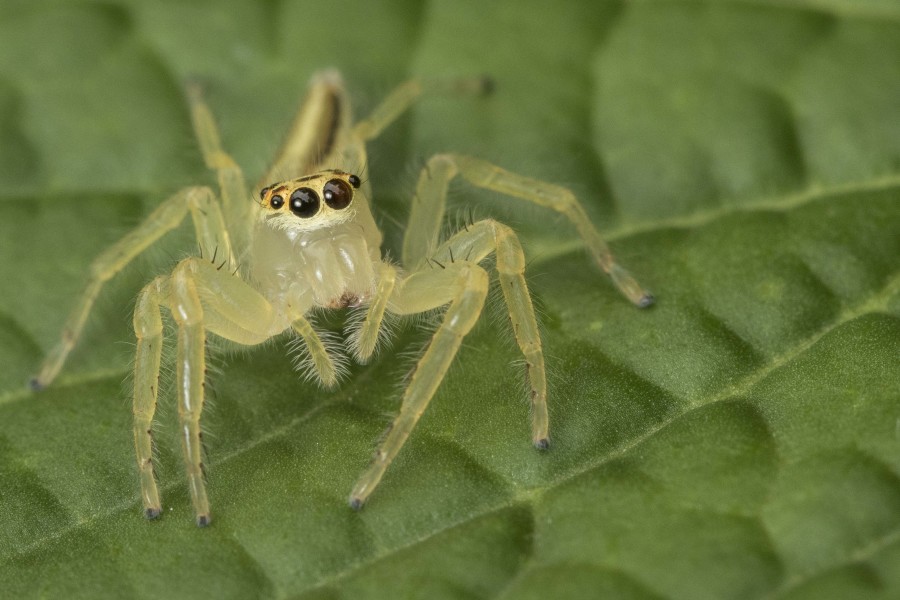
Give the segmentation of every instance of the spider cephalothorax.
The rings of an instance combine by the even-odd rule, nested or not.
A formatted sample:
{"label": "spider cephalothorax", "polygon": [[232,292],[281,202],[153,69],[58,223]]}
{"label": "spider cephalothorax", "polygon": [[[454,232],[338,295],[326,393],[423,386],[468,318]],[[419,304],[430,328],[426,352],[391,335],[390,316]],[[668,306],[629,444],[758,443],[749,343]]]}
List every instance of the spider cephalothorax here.
{"label": "spider cephalothorax", "polygon": [[[60,343],[50,352],[31,386],[38,390],[54,380],[78,337],[102,285],[134,257],[191,214],[200,248],[215,248],[216,262],[199,257],[182,260],[169,275],[157,277],[142,289],[133,315],[137,344],[134,372],[134,436],[144,514],[151,519],[161,513],[161,502],[154,469],[152,429],[157,400],[163,330],[161,311],[170,311],[177,328],[176,380],[179,432],[193,507],[198,525],[210,523],[200,439],[200,417],[204,403],[206,336],[211,333],[241,345],[256,345],[291,330],[307,354],[311,372],[327,387],[337,383],[340,360],[307,318],[312,310],[357,306],[364,312],[363,322],[349,334],[346,351],[363,363],[373,355],[387,315],[413,315],[446,306],[442,322],[419,360],[404,393],[400,413],[349,496],[351,507],[360,508],[372,493],[430,401],[465,337],[479,317],[488,292],[490,275],[481,264],[491,254],[516,341],[525,359],[533,445],[542,450],[549,446],[546,379],[542,346],[524,272],[525,258],[516,235],[510,228],[490,218],[469,224],[442,242],[439,238],[448,184],[457,174],[474,184],[555,210],[570,219],[591,254],[623,294],[637,306],[648,306],[653,299],[615,260],[569,189],[514,174],[472,157],[444,154],[432,157],[420,175],[398,266],[382,256],[381,235],[369,207],[369,185],[340,167],[366,164],[365,142],[376,136],[427,89],[421,81],[410,81],[396,90],[366,120],[353,124],[341,77],[331,71],[317,75],[276,159],[264,177],[258,194],[250,195],[241,171],[223,149],[211,114],[195,85],[188,89],[194,126],[207,165],[218,173],[219,196],[207,187],[187,187],[159,206],[142,225],[98,257],[91,269],[92,277],[67,322]],[[485,79],[477,78],[454,85],[438,84],[435,89],[488,90]],[[286,173],[301,175],[287,180],[277,177]]]}

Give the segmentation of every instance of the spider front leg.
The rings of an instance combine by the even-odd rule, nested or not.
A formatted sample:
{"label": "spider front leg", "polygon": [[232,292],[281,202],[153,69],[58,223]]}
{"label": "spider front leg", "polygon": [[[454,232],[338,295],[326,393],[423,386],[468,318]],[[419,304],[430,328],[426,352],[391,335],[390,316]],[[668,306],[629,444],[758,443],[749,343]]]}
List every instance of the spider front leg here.
{"label": "spider front leg", "polygon": [[152,518],[159,515],[161,506],[158,489],[153,472],[151,427],[157,401],[162,327],[160,308],[165,307],[171,311],[177,327],[176,380],[179,432],[190,493],[197,524],[203,526],[210,522],[210,513],[204,478],[200,424],[201,415],[205,400],[205,344],[207,331],[242,345],[256,345],[268,339],[282,329],[268,300],[237,276],[223,271],[207,260],[191,258],[181,262],[168,278],[158,278],[145,287],[138,299],[134,321],[138,341],[134,375],[134,428],[136,455],[140,474],[141,494],[145,516]]}
{"label": "spider front leg", "polygon": [[137,300],[133,322],[137,343],[134,372],[133,421],[134,441],[140,481],[142,503],[145,516],[149,519],[157,518],[161,511],[161,504],[153,462],[152,425],[158,398],[158,382],[160,369],[163,327],[161,316],[161,303],[168,295],[168,279],[159,276],[142,290]]}
{"label": "spider front leg", "polygon": [[191,262],[183,263],[173,272],[170,282],[171,306],[177,329],[176,377],[178,418],[182,447],[190,494],[198,526],[207,526],[210,521],[210,512],[204,479],[205,475],[202,460],[202,445],[200,427],[200,418],[205,400],[205,349],[206,333],[203,320],[203,310],[197,286],[191,272]]}
{"label": "spider front leg", "polygon": [[424,411],[447,372],[464,336],[471,330],[481,313],[488,290],[489,281],[487,273],[478,265],[461,262],[440,269],[420,271],[400,280],[392,291],[388,305],[390,311],[399,314],[412,314],[424,312],[449,303],[442,322],[418,363],[403,397],[400,412],[377,451],[371,463],[353,488],[349,501],[353,509],[360,509],[377,486],[386,470],[403,445]]}
{"label": "spider front leg", "polygon": [[403,264],[409,269],[421,263],[436,246],[446,207],[446,196],[449,183],[457,174],[475,185],[550,208],[566,216],[575,227],[593,257],[604,271],[609,275],[619,291],[635,305],[642,308],[652,304],[654,299],[614,257],[571,191],[565,188],[510,172],[485,161],[467,156],[444,154],[431,157],[420,176],[402,249]]}
{"label": "spider front leg", "polygon": [[143,223],[97,257],[91,265],[89,282],[76,303],[65,324],[61,339],[46,357],[37,376],[30,381],[32,389],[42,389],[51,383],[59,373],[67,357],[80,336],[89,314],[104,284],[142,252],[166,233],[179,225],[189,212],[192,218],[198,243],[234,269],[234,261],[230,238],[221,212],[210,188],[192,187],[181,190],[156,208]]}

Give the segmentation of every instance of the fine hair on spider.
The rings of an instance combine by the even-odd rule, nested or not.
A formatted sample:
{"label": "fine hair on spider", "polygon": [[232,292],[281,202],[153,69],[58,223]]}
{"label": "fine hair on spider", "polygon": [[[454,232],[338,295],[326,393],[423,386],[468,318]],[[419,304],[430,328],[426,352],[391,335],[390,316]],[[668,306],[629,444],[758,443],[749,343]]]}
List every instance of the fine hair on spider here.
{"label": "fine hair on spider", "polygon": [[[443,232],[451,181],[466,181],[466,198],[483,191],[558,213],[577,232],[592,259],[608,275],[619,292],[639,308],[649,306],[654,298],[618,263],[570,189],[512,172],[471,156],[447,153],[430,156],[422,167],[411,199],[408,222],[396,260],[382,246],[383,236],[372,211],[373,191],[368,175],[367,145],[420,98],[431,94],[468,93],[487,95],[495,86],[485,77],[430,80],[413,79],[401,84],[362,120],[354,120],[344,82],[335,70],[316,73],[272,163],[254,186],[248,185],[240,168],[222,146],[219,130],[199,84],[190,81],[185,88],[193,126],[205,164],[217,177],[216,189],[197,185],[179,190],[153,210],[148,218],[94,260],[84,292],[78,297],[57,344],[49,351],[30,386],[37,391],[53,383],[77,342],[104,284],[145,250],[188,218],[193,223],[197,251],[177,261],[172,270],[153,276],[136,297],[132,323],[136,338],[132,396],[133,436],[143,514],[152,520],[162,514],[154,435],[159,400],[177,405],[177,429],[195,523],[204,527],[211,522],[201,416],[208,397],[209,355],[221,346],[243,349],[279,342],[293,355],[300,375],[330,389],[346,376],[349,358],[363,364],[371,360],[401,323],[428,330],[428,339],[411,360],[412,367],[400,390],[399,412],[348,496],[350,507],[360,510],[404,445],[453,364],[459,350],[477,352],[464,341],[480,319],[489,296],[496,296],[524,366],[524,396],[529,403],[532,446],[545,451],[550,444],[546,362],[535,308],[525,276],[527,258],[513,228],[488,216],[476,219],[472,213],[457,218],[458,227]],[[350,309],[341,334],[322,328],[317,317],[338,309]],[[174,337],[173,389],[160,393],[160,379],[167,377],[163,346]]]}
{"label": "fine hair on spider", "polygon": [[[322,364],[316,364],[316,356],[322,357],[312,350],[307,339],[300,335],[292,335],[288,343],[289,353],[293,355],[292,360],[294,368],[306,382],[318,385],[326,389],[333,389],[349,375],[349,361],[343,349],[344,341],[336,332],[315,328],[326,354],[332,361],[334,369],[334,378],[326,380],[319,376],[322,369]],[[317,321],[317,315],[313,314],[309,321],[313,328]]]}

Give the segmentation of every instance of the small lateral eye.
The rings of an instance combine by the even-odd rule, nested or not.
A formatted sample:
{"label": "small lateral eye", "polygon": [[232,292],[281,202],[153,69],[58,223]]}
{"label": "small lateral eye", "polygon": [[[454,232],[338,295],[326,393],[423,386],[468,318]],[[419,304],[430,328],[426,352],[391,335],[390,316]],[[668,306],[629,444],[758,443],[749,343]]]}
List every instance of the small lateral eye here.
{"label": "small lateral eye", "polygon": [[260,200],[264,200],[266,195],[271,187],[272,186],[269,186],[262,188],[259,193],[259,196]]}
{"label": "small lateral eye", "polygon": [[270,201],[270,206],[274,209],[280,209],[284,204],[284,200],[282,196],[278,195],[274,195]]}
{"label": "small lateral eye", "polygon": [[323,195],[326,203],[331,209],[340,210],[346,208],[350,203],[353,195],[352,191],[345,181],[341,179],[334,179],[327,182],[323,188]]}
{"label": "small lateral eye", "polygon": [[348,178],[349,183],[355,188],[357,189],[361,186],[361,182],[360,178],[356,175],[350,175]]}
{"label": "small lateral eye", "polygon": [[315,191],[309,188],[299,188],[292,193],[290,197],[290,210],[297,216],[301,218],[308,218],[312,217],[319,212],[320,204],[319,198]]}

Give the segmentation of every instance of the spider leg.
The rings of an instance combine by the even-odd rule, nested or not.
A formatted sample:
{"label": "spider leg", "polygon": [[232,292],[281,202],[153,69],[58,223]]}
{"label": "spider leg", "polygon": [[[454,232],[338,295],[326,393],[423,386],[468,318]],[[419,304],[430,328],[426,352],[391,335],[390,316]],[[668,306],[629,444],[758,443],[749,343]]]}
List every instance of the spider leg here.
{"label": "spider leg", "polygon": [[532,442],[537,449],[549,448],[549,421],[547,405],[547,389],[545,364],[538,326],[531,298],[524,275],[525,267],[525,257],[517,236],[511,228],[492,219],[486,219],[477,222],[458,232],[436,249],[434,259],[442,260],[465,255],[472,263],[478,263],[493,252],[496,258],[496,268],[516,341],[525,359],[528,380],[532,422]]}
{"label": "spider leg", "polygon": [[99,255],[92,263],[88,284],[77,301],[64,326],[61,339],[46,357],[37,376],[31,382],[32,389],[42,389],[51,383],[59,373],[67,357],[80,336],[89,314],[104,284],[143,251],[166,233],[179,225],[190,211],[199,245],[211,252],[217,247],[219,256],[227,257],[229,263],[234,261],[229,235],[219,207],[210,189],[203,187],[189,187],[178,192],[160,205],[140,225]]}
{"label": "spider leg", "polygon": [[480,266],[470,263],[457,262],[439,270],[420,271],[398,282],[388,304],[390,311],[400,314],[412,314],[426,311],[449,303],[442,322],[418,363],[403,397],[400,413],[377,450],[371,463],[355,485],[350,496],[350,505],[355,509],[361,508],[378,484],[387,468],[400,450],[421,416],[447,372],[464,336],[471,330],[481,313],[488,290],[489,279],[487,274]]}
{"label": "spider leg", "polygon": [[152,423],[157,404],[163,328],[160,303],[168,294],[168,283],[166,278],[158,277],[144,287],[138,298],[133,319],[134,328],[137,339],[137,348],[134,370],[133,423],[134,440],[140,479],[141,495],[144,513],[147,518],[156,518],[161,513],[161,503],[153,463]]}
{"label": "spider leg", "polygon": [[370,141],[382,133],[384,129],[395,121],[424,95],[454,93],[486,94],[492,90],[492,81],[486,77],[466,77],[455,79],[440,79],[432,80],[414,79],[406,81],[393,90],[366,118],[356,123],[353,129],[353,136],[363,142]]}
{"label": "spider leg", "polygon": [[[205,398],[205,347],[207,331],[243,345],[255,345],[263,342],[283,329],[270,303],[258,292],[239,278],[220,270],[210,262],[197,258],[189,258],[178,264],[168,280],[166,288],[149,289],[147,301],[158,301],[152,296],[165,294],[165,304],[170,310],[177,326],[176,380],[179,432],[191,499],[197,524],[202,527],[210,523],[210,513],[204,478],[200,424]],[[145,473],[147,439],[141,431],[147,431],[152,415],[147,387],[155,381],[158,371],[158,355],[144,357],[140,354],[154,338],[156,322],[145,317],[143,301],[140,305],[142,326],[144,321],[152,321],[147,328],[150,335],[139,341],[135,375],[135,415],[136,444],[141,472],[142,493],[147,517],[158,515],[159,501],[151,476]]]}
{"label": "spider leg", "polygon": [[176,377],[178,418],[181,441],[190,494],[198,526],[206,526],[210,521],[210,513],[204,478],[200,424],[200,418],[204,403],[205,370],[205,343],[206,339],[201,302],[195,282],[188,270],[180,266],[173,272],[170,284],[171,292],[172,313],[178,327],[177,340]]}
{"label": "spider leg", "polygon": [[595,228],[572,192],[566,188],[510,172],[485,161],[462,155],[442,154],[431,158],[419,177],[416,195],[412,204],[409,225],[403,244],[403,264],[409,268],[417,266],[436,245],[445,210],[447,187],[455,176],[460,175],[474,185],[528,201],[554,210],[564,215],[575,227],[594,259],[609,276],[622,294],[638,307],[646,307],[654,302],[653,296],[640,285],[629,272],[616,261],[607,245]]}
{"label": "spider leg", "polygon": [[[424,96],[433,95],[466,93],[467,94],[489,94],[494,87],[491,78],[481,76],[450,79],[411,79],[398,86],[380,103],[372,111],[366,118],[356,123],[348,133],[342,137],[340,152],[340,162],[349,167],[366,165],[365,143],[377,137]],[[369,188],[364,188],[367,194],[371,196]]]}
{"label": "spider leg", "polygon": [[[193,128],[198,141],[206,166],[216,172],[221,197],[224,216],[237,246],[243,248],[249,237],[249,226],[252,221],[249,216],[254,204],[247,199],[247,188],[243,174],[240,168],[222,146],[220,136],[212,113],[203,98],[202,86],[194,82],[187,84],[186,90]],[[229,263],[229,269],[233,270],[235,265]]]}
{"label": "spider leg", "polygon": [[388,303],[394,290],[397,278],[397,270],[387,262],[381,262],[379,268],[376,288],[361,328],[353,341],[354,353],[359,363],[366,363],[375,352]]}
{"label": "spider leg", "polygon": [[304,344],[309,355],[316,374],[326,388],[331,388],[337,385],[339,374],[338,368],[322,340],[309,321],[303,316],[295,315],[291,324],[293,331],[299,335]]}

